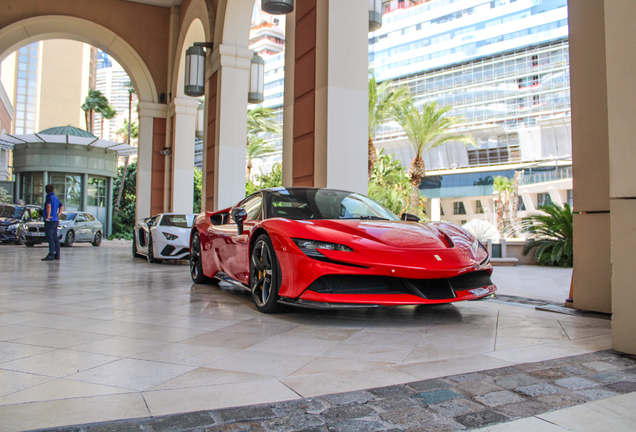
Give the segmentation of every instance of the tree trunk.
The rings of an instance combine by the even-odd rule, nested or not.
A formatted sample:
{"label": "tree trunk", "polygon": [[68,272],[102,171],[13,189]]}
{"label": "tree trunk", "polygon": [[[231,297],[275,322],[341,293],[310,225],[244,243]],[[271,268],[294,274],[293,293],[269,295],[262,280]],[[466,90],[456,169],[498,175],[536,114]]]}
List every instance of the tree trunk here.
{"label": "tree trunk", "polygon": [[368,143],[368,180],[370,181],[373,173],[373,169],[375,164],[377,160],[377,156],[375,147],[373,144],[373,140],[371,136],[369,136]]}
{"label": "tree trunk", "polygon": [[128,156],[127,155],[125,162],[123,170],[122,178],[120,182],[120,187],[118,193],[117,199],[114,210],[114,216],[118,215],[121,200],[123,193],[123,191],[125,186],[125,182],[127,174],[127,170],[129,162],[130,157]]}
{"label": "tree trunk", "polygon": [[419,187],[422,178],[425,174],[425,165],[422,157],[418,155],[413,160],[410,167],[410,173],[412,189],[411,196],[411,202],[410,204],[411,210],[414,214],[418,214],[419,210],[419,202],[420,194]]}
{"label": "tree trunk", "polygon": [[100,129],[100,139],[104,138],[103,137],[103,132],[104,118],[105,117],[101,116]]}
{"label": "tree trunk", "polygon": [[89,117],[89,112],[91,111],[85,111],[85,115],[86,129],[87,132],[90,132]]}
{"label": "tree trunk", "polygon": [[518,221],[519,199],[518,180],[521,175],[522,171],[517,171],[514,176],[514,180],[513,187],[511,220],[515,238],[520,237],[522,229]]}
{"label": "tree trunk", "polygon": [[252,166],[251,159],[249,159],[247,165],[247,178],[248,182],[250,181],[251,177],[251,172]]}

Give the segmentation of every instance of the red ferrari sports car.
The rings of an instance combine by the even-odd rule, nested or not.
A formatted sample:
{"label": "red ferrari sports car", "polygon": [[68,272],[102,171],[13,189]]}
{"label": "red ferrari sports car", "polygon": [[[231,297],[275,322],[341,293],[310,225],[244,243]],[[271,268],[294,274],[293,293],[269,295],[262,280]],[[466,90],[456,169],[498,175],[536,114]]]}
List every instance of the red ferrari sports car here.
{"label": "red ferrari sports car", "polygon": [[481,298],[497,291],[491,280],[492,268],[487,251],[482,244],[460,227],[442,222],[418,223],[416,216],[405,214],[402,220],[376,202],[360,194],[333,189],[292,187],[265,189],[252,194],[233,207],[215,212],[204,212],[197,216],[190,236],[191,276],[194,283],[203,283],[213,278],[232,283],[250,291],[258,309],[266,314],[276,312],[288,305],[316,308],[341,308],[442,303]]}

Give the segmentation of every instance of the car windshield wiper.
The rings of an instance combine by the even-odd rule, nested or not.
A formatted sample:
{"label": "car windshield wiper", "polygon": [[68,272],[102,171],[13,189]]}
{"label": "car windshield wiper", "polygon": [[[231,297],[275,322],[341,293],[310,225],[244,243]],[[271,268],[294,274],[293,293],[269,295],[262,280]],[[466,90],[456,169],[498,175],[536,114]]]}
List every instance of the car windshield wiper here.
{"label": "car windshield wiper", "polygon": [[376,216],[360,216],[359,219],[364,220],[389,220],[389,219]]}

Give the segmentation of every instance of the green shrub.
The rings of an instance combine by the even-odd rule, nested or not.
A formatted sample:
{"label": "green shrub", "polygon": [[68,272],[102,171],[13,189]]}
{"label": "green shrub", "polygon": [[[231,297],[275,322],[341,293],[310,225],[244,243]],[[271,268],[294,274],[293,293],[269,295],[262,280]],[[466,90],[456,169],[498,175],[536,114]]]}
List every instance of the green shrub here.
{"label": "green shrub", "polygon": [[572,267],[573,263],[573,227],[572,212],[570,207],[567,203],[562,207],[556,204],[552,203],[539,208],[547,214],[532,215],[526,229],[530,234],[527,245],[524,247],[523,254],[526,255],[535,248],[534,258],[540,265],[556,265],[564,267]]}

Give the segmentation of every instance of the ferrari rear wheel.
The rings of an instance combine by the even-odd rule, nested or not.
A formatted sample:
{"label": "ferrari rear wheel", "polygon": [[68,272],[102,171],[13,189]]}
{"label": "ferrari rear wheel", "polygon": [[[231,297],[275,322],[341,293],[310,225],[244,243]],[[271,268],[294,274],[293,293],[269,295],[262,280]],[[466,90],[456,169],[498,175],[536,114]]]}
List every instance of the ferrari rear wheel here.
{"label": "ferrari rear wheel", "polygon": [[272,243],[268,235],[262,234],[257,239],[252,249],[250,259],[250,287],[253,299],[259,311],[266,313],[275,313],[286,309],[285,306],[278,303],[279,296],[278,294],[281,282],[280,270]]}
{"label": "ferrari rear wheel", "polygon": [[198,232],[195,232],[192,237],[191,241],[190,250],[190,272],[192,281],[197,284],[201,284],[208,283],[212,281],[212,279],[204,275],[202,268],[201,255],[201,251],[200,238]]}

